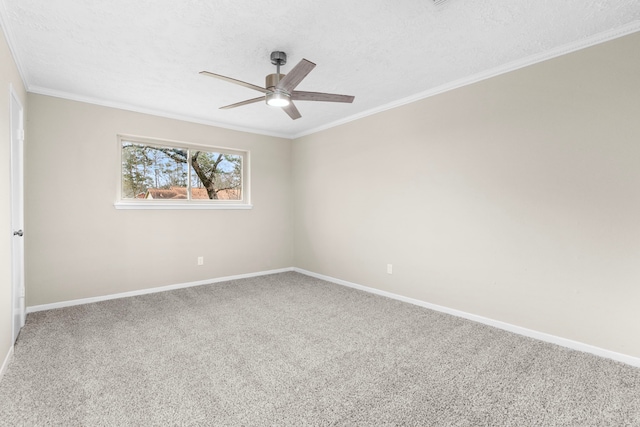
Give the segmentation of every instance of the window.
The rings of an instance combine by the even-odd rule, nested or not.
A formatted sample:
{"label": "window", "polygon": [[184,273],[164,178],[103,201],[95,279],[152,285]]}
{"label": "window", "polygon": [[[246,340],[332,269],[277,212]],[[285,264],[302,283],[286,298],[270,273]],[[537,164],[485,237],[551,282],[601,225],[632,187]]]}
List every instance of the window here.
{"label": "window", "polygon": [[188,208],[251,208],[248,198],[248,152],[217,147],[201,146],[170,141],[155,140],[137,137],[119,136],[118,141],[120,154],[119,199],[115,204],[116,208],[147,209]]}

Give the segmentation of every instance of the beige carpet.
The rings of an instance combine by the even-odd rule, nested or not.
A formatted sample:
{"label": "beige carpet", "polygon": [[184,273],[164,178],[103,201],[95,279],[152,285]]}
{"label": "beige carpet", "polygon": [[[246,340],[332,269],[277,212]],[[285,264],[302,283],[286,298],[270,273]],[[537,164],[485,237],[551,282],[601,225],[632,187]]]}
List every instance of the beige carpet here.
{"label": "beige carpet", "polygon": [[433,311],[317,280],[297,273],[286,273],[30,314],[15,349],[15,356],[0,386],[0,424],[4,426],[88,426],[97,425],[124,426],[198,425],[203,426],[294,426],[313,425],[336,426],[402,425],[415,426],[621,426],[640,425],[640,369],[548,344]]}

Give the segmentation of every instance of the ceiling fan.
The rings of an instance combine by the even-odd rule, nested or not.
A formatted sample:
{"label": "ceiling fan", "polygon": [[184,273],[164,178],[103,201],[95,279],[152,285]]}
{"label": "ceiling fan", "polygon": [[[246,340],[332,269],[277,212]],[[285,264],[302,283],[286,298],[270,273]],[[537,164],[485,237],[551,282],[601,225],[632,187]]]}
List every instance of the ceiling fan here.
{"label": "ceiling fan", "polygon": [[285,52],[275,51],[270,54],[271,63],[277,66],[276,73],[267,75],[264,88],[253,84],[206,71],[201,71],[200,74],[220,79],[264,93],[264,96],[247,100],[221,107],[219,109],[230,109],[258,102],[265,100],[268,105],[282,108],[294,121],[302,116],[292,101],[296,100],[352,103],[355,96],[314,92],[298,91],[294,90],[298,85],[313,69],[317,65],[303,58],[287,75],[280,74],[280,67],[286,64],[287,57]]}

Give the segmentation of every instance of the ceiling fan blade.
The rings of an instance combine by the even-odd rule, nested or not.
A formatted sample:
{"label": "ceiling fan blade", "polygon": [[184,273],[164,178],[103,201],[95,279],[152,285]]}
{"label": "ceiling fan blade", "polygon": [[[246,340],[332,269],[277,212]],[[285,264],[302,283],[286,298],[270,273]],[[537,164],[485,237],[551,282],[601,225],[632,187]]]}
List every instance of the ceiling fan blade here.
{"label": "ceiling fan blade", "polygon": [[291,119],[295,120],[301,117],[300,113],[296,107],[293,102],[290,102],[288,106],[282,107],[282,108],[291,118]]}
{"label": "ceiling fan blade", "polygon": [[232,83],[262,92],[263,93],[268,93],[268,90],[259,86],[249,83],[228,77],[220,75],[206,71],[201,71],[199,74],[208,76],[220,79]]}
{"label": "ceiling fan blade", "polygon": [[294,91],[291,95],[291,99],[295,100],[312,101],[335,102],[352,103],[355,97],[347,95],[333,94],[316,92]]}
{"label": "ceiling fan blade", "polygon": [[266,100],[264,99],[266,98],[262,96],[260,97],[251,99],[236,103],[221,107],[218,109],[229,109],[238,107],[258,102]]}
{"label": "ceiling fan blade", "polygon": [[289,93],[294,90],[303,79],[312,71],[316,64],[305,59],[302,59],[294,68],[289,71],[276,87],[277,89],[281,89]]}

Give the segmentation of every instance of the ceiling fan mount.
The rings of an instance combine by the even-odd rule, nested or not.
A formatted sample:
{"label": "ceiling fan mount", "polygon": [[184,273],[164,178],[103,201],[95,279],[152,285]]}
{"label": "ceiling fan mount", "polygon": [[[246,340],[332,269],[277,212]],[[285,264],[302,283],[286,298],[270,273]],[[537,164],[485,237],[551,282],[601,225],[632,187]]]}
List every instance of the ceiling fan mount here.
{"label": "ceiling fan mount", "polygon": [[287,60],[287,56],[285,52],[277,51],[273,51],[270,56],[271,62],[274,65],[281,66],[286,64]]}
{"label": "ceiling fan mount", "polygon": [[216,78],[262,92],[264,96],[247,100],[221,107],[219,109],[231,109],[265,100],[268,105],[282,108],[293,120],[300,118],[300,114],[293,102],[295,100],[352,103],[355,96],[313,92],[307,92],[294,90],[316,65],[304,58],[286,74],[280,74],[280,67],[288,62],[286,52],[275,51],[270,54],[271,63],[277,67],[276,73],[267,75],[265,79],[265,88],[228,77],[202,70],[200,74]]}

